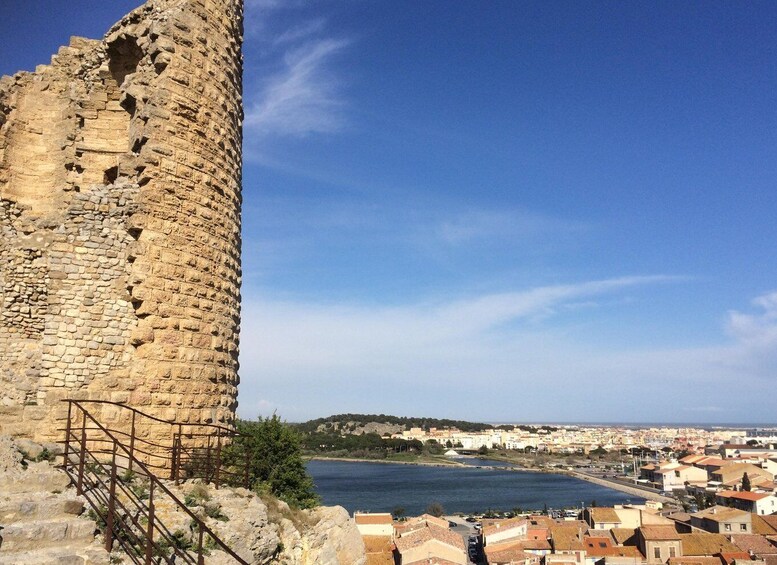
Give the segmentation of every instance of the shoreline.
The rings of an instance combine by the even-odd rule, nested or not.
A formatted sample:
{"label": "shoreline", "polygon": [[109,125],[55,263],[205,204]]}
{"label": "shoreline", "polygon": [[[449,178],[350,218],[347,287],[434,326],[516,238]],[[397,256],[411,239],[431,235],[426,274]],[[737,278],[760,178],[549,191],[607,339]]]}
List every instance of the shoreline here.
{"label": "shoreline", "polygon": [[[497,466],[493,468],[518,472],[523,472],[564,475],[595,484],[620,492],[648,500],[657,500],[664,503],[677,503],[676,499],[661,495],[657,493],[615,481],[589,475],[577,471],[565,469],[546,469],[534,467],[510,466],[501,467]],[[359,463],[392,464],[434,467],[456,467],[461,468],[472,467],[478,467],[452,460],[448,462],[441,461],[437,462],[423,461],[399,461],[380,459],[367,459],[340,457],[313,456],[304,458],[308,461],[337,461]],[[491,459],[498,462],[511,463],[508,461],[502,461],[498,459]],[[473,456],[463,456],[474,459],[480,458]]]}
{"label": "shoreline", "polygon": [[311,456],[302,457],[307,461],[336,461],[361,463],[391,464],[425,466],[432,467],[468,467],[464,463],[460,463],[453,461],[449,462],[439,461],[441,462],[423,461],[401,461],[382,459],[368,459],[341,457]]}

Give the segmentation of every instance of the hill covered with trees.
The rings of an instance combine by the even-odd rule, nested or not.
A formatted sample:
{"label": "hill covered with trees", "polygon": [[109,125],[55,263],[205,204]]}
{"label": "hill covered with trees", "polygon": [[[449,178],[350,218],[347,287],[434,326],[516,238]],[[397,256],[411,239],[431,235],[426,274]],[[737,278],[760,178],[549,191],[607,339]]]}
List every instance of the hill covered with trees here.
{"label": "hill covered with trees", "polygon": [[427,431],[432,428],[444,429],[449,428],[456,428],[465,432],[483,431],[494,428],[491,424],[477,423],[462,420],[442,419],[423,417],[400,417],[382,414],[377,415],[371,414],[341,414],[313,420],[295,425],[301,432],[311,432],[329,429],[353,433],[372,424],[381,424],[404,430],[408,430],[412,428],[420,428]]}
{"label": "hill covered with trees", "polygon": [[419,428],[428,431],[433,428],[440,429],[457,429],[465,433],[480,432],[496,429],[521,429],[533,432],[543,429],[548,431],[556,429],[548,426],[537,427],[525,425],[496,425],[458,420],[423,417],[400,417],[382,414],[340,414],[296,424],[289,424],[300,431],[302,447],[307,456],[347,457],[375,459],[415,460],[428,458],[433,459],[442,455],[446,449],[462,447],[449,441],[444,444],[431,440],[424,443],[416,439],[408,440],[390,436],[414,428]]}

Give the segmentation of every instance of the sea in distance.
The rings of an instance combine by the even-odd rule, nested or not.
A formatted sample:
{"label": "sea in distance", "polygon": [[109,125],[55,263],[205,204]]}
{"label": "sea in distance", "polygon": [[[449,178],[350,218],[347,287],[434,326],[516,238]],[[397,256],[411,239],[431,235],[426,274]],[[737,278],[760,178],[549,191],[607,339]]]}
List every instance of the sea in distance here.
{"label": "sea in distance", "polygon": [[440,502],[447,513],[471,513],[488,511],[510,511],[516,508],[524,510],[541,510],[545,507],[557,509],[579,507],[594,502],[600,506],[628,503],[641,503],[645,500],[618,491],[565,475],[501,469],[509,463],[479,459],[465,459],[465,467],[441,467],[401,464],[312,460],[306,465],[324,505],[341,505],[349,511],[389,512],[402,507],[408,516],[421,515],[431,502]]}

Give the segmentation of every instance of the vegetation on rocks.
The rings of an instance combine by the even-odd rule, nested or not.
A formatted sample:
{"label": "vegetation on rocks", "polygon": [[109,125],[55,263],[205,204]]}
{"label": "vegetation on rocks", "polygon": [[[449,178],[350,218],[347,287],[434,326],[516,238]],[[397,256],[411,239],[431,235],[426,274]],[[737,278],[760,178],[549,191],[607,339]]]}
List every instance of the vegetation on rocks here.
{"label": "vegetation on rocks", "polygon": [[240,420],[235,424],[240,435],[228,449],[227,457],[231,457],[236,463],[248,460],[249,472],[253,489],[259,492],[268,492],[294,507],[303,508],[311,508],[319,504],[320,500],[314,489],[312,478],[308,475],[302,458],[301,437],[297,430],[283,422],[276,414],[268,418],[252,421]]}

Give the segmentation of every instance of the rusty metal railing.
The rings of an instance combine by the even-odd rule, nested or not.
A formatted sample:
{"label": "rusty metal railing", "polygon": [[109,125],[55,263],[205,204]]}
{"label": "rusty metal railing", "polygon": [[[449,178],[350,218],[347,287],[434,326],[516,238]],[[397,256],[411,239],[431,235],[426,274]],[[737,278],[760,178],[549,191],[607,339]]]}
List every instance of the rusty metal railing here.
{"label": "rusty metal railing", "polygon": [[[65,400],[69,405],[69,415],[75,406],[96,416],[97,408],[110,410],[113,424],[107,423],[108,418],[101,418],[101,425],[124,443],[129,453],[128,468],[132,472],[135,460],[140,460],[158,476],[164,476],[176,481],[199,478],[209,483],[214,483],[217,490],[223,484],[250,488],[252,479],[250,472],[251,449],[244,437],[233,429],[213,424],[193,424],[161,419],[121,403],[97,400]],[[89,437],[91,451],[104,457],[110,455],[111,442],[96,432]],[[240,457],[229,446],[236,442],[243,442]],[[91,411],[85,409],[87,405],[94,407]],[[67,433],[71,424],[69,416]]]}
{"label": "rusty metal railing", "polygon": [[[111,551],[117,541],[133,563],[143,564],[180,563],[204,565],[210,550],[222,551],[239,564],[248,564],[230,548],[196,515],[165,486],[155,473],[154,469],[163,469],[176,482],[184,478],[201,478],[217,485],[234,482],[234,478],[239,476],[244,484],[249,484],[248,459],[244,470],[228,464],[224,444],[235,437],[235,433],[227,428],[206,425],[214,430],[213,437],[205,433],[196,434],[184,432],[184,424],[164,421],[121,404],[90,401],[68,400],[68,415],[65,433],[63,467],[79,493],[85,497],[99,523],[103,526],[106,550]],[[128,430],[107,428],[83,404],[110,404],[130,412]],[[190,538],[183,537],[181,532],[173,532],[157,517],[156,508],[160,502],[175,508],[189,519]],[[158,424],[167,424],[173,429],[170,445],[151,441],[137,434],[140,418],[148,418]],[[133,481],[140,482],[140,489]]]}

